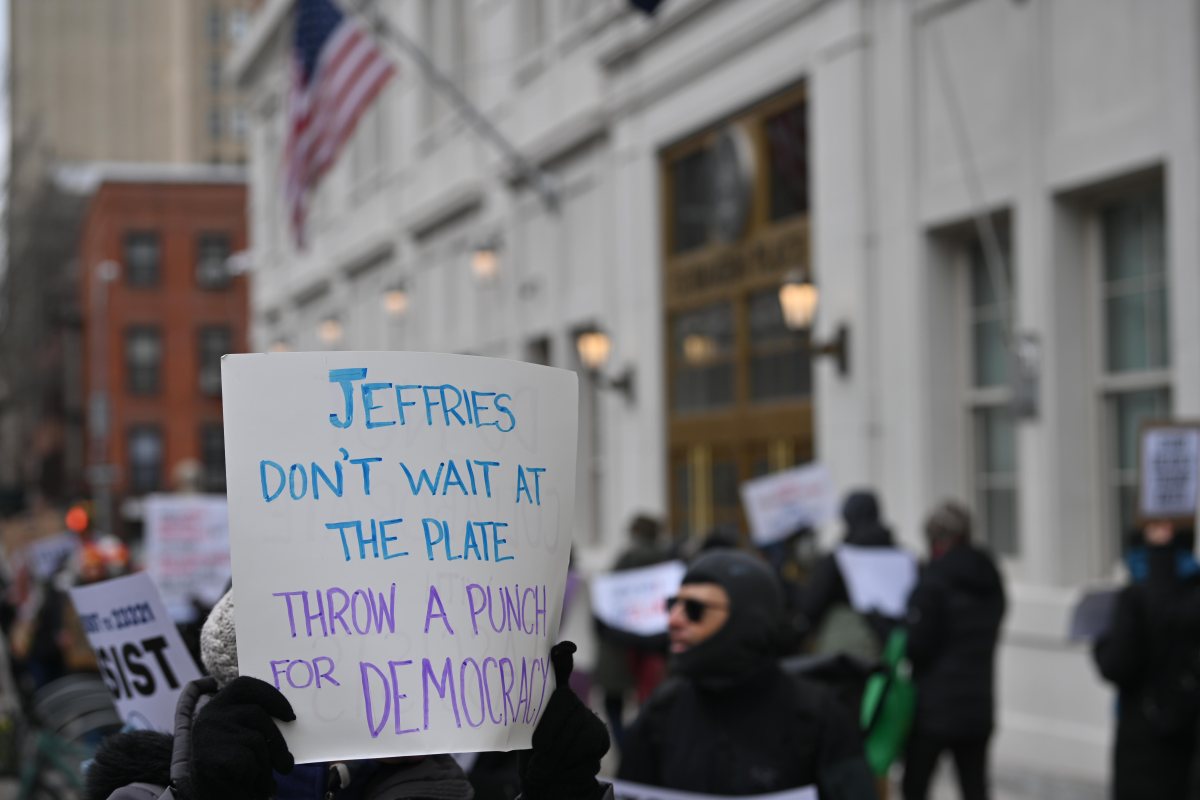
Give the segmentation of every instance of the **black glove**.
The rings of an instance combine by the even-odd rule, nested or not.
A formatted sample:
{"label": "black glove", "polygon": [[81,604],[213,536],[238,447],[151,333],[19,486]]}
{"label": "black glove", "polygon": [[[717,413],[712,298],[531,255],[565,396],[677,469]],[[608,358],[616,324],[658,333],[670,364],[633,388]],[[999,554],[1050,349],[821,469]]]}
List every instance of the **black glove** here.
{"label": "black glove", "polygon": [[602,795],[603,789],[596,779],[602,758],[609,748],[609,735],[605,725],[575,694],[568,684],[573,667],[573,654],[577,649],[573,642],[565,641],[553,646],[550,656],[556,676],[556,686],[534,731],[532,738],[532,749],[521,753],[520,770],[524,800],[591,800]]}
{"label": "black glove", "polygon": [[177,786],[188,800],[264,800],[276,792],[276,784],[271,771],[289,773],[294,765],[294,759],[272,717],[289,722],[296,719],[289,701],[270,684],[252,677],[240,676],[219,691],[200,711],[192,727],[191,776],[182,786]]}

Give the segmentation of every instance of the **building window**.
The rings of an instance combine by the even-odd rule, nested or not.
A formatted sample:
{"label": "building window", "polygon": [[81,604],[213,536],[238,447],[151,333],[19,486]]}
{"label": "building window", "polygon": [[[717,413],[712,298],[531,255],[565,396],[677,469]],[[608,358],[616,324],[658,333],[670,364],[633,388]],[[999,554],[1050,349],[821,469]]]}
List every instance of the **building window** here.
{"label": "building window", "polygon": [[670,166],[670,178],[672,198],[672,253],[682,253],[696,249],[708,243],[710,211],[709,149],[699,149],[674,161]]}
{"label": "building window", "polygon": [[672,322],[673,372],[672,380],[673,408],[678,411],[692,411],[729,405],[734,401],[735,373],[735,337],[732,304],[722,303],[716,305],[676,314]]}
{"label": "building window", "polygon": [[129,490],[134,494],[144,494],[160,489],[163,464],[163,445],[161,429],[157,426],[149,425],[137,425],[129,428],[127,438],[129,473]]}
{"label": "building window", "polygon": [[223,132],[222,127],[223,122],[222,115],[219,109],[212,109],[209,113],[209,132],[211,137],[215,139],[221,138]]}
{"label": "building window", "polygon": [[196,242],[196,260],[195,275],[197,286],[206,289],[223,289],[229,287],[230,277],[227,262],[232,250],[230,235],[224,233],[212,232],[203,232],[198,235]]}
{"label": "building window", "polygon": [[162,348],[161,333],[158,328],[150,326],[135,326],[127,329],[125,336],[125,354],[128,390],[131,394],[140,395],[156,394],[159,390],[162,356]]}
{"label": "building window", "polygon": [[214,326],[201,327],[198,334],[199,367],[198,382],[201,395],[216,396],[221,394],[221,358],[232,350],[232,333],[228,326]]}
{"label": "building window", "polygon": [[209,75],[209,87],[212,92],[216,93],[222,88],[224,81],[221,62],[216,59],[212,59],[209,63],[208,71]]}
{"label": "building window", "polygon": [[124,257],[126,278],[128,285],[136,287],[156,287],[160,279],[160,241],[157,232],[135,231],[126,234],[124,238]]}
{"label": "building window", "polygon": [[1102,388],[1105,404],[1108,512],[1114,553],[1120,551],[1123,537],[1134,526],[1136,509],[1137,441],[1142,423],[1171,416],[1171,395],[1169,381],[1170,355],[1168,345],[1166,234],[1161,188],[1150,190],[1102,205],[1099,216],[1102,255],[1100,316],[1103,322],[1103,365]]}
{"label": "building window", "polygon": [[808,212],[808,191],[809,179],[807,163],[807,103],[801,102],[767,118],[764,123],[767,141],[769,185],[769,219],[774,222]]}
{"label": "building window", "polygon": [[230,120],[230,128],[231,136],[237,141],[243,141],[246,137],[248,124],[246,111],[242,108],[235,108],[231,111]]}
{"label": "building window", "polygon": [[804,335],[788,328],[784,321],[778,291],[772,289],[750,295],[748,303],[750,344],[750,398],[755,401],[766,401],[801,398],[812,394],[811,361],[805,347]]}
{"label": "building window", "polygon": [[970,384],[968,401],[973,437],[973,485],[976,515],[983,538],[996,553],[1011,556],[1018,554],[1017,522],[1018,518],[1016,431],[1010,409],[1009,358],[1006,328],[1012,324],[1013,273],[1007,236],[1002,233],[1000,254],[1005,291],[998,291],[992,278],[981,242],[976,238],[967,249],[969,300]]}
{"label": "building window", "polygon": [[209,9],[208,20],[208,36],[211,43],[216,44],[221,44],[223,33],[222,26],[222,17],[220,8],[215,5]]}
{"label": "building window", "polygon": [[222,422],[202,424],[200,431],[200,445],[204,487],[206,491],[215,492],[224,492],[226,488],[225,453]]}
{"label": "building window", "polygon": [[248,29],[249,25],[249,13],[244,9],[235,9],[230,12],[228,23],[230,41],[236,43],[240,41]]}

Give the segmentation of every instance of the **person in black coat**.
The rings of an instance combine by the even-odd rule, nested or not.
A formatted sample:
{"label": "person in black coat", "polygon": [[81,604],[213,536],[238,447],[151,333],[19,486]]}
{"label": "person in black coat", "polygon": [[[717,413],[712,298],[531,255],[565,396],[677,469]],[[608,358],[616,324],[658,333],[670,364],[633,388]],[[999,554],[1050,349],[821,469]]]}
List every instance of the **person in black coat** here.
{"label": "person in black coat", "polygon": [[1192,551],[1195,534],[1189,530],[1177,532],[1169,524],[1147,525],[1144,548],[1136,546],[1129,555],[1133,583],[1118,594],[1108,631],[1095,642],[1093,656],[1101,675],[1118,689],[1116,737],[1113,754],[1113,800],[1140,798],[1181,798],[1198,796],[1189,784],[1195,776],[1198,723],[1200,719],[1200,575]]}
{"label": "person in black coat", "polygon": [[876,800],[876,794],[855,721],[826,689],[782,672],[776,658],[787,637],[781,586],[766,564],[748,553],[724,549],[701,554],[690,566],[677,597],[669,599],[670,677],[655,691],[628,732],[618,774],[622,780],[677,790],[719,795],[754,795],[816,785],[822,800]]}
{"label": "person in black coat", "polygon": [[928,517],[925,531],[931,557],[910,597],[908,616],[908,652],[917,689],[917,705],[906,753],[902,788],[905,800],[924,800],[928,795],[931,779],[942,752],[949,751],[953,756],[963,800],[985,800],[988,796],[988,748],[994,725],[994,694],[995,654],[1006,603],[1002,580],[990,554],[972,545],[970,513],[956,503],[944,503]]}

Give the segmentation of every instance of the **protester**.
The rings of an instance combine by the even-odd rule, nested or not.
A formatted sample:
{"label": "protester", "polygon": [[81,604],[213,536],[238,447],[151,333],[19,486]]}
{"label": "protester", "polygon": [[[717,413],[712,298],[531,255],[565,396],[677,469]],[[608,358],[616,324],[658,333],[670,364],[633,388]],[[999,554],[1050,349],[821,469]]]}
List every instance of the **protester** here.
{"label": "protester", "polygon": [[822,800],[874,800],[875,791],[854,720],[825,689],[783,673],[777,659],[789,635],[784,619],[782,591],[767,565],[748,553],[725,549],[702,554],[688,569],[677,597],[669,599],[670,678],[655,692],[629,730],[619,769],[620,779],[671,789],[729,795],[759,794],[815,785]]}
{"label": "protester", "polygon": [[[800,616],[813,640],[811,649],[818,654],[844,653],[868,664],[877,661],[888,635],[898,622],[895,617],[876,612],[860,610],[853,608],[840,558],[847,553],[846,548],[864,548],[902,552],[895,545],[891,531],[882,523],[878,499],[871,491],[860,490],[850,493],[845,499],[842,509],[845,531],[842,547],[820,559],[814,567],[807,588],[802,591],[798,604]],[[897,579],[896,592],[906,592],[907,588]]]}
{"label": "protester", "polygon": [[1132,581],[1117,597],[1108,631],[1097,640],[1093,654],[1099,672],[1118,689],[1116,738],[1112,758],[1114,800],[1196,797],[1197,744],[1197,725],[1200,720],[1200,570],[1193,555],[1194,529],[1176,529],[1164,522],[1146,526],[1143,541],[1135,541],[1127,555]]}
{"label": "protester", "polygon": [[[628,694],[636,690],[639,704],[644,701],[661,680],[665,672],[665,654],[661,651],[666,643],[659,637],[641,637],[613,629],[597,619],[595,623],[598,650],[592,674],[593,682],[602,689],[605,714],[618,749],[622,749],[625,734],[624,709]],[[612,569],[617,572],[650,566],[667,560],[668,554],[659,544],[660,523],[648,515],[638,515],[632,521],[629,529],[631,544],[617,559]]]}
{"label": "protester", "polygon": [[[186,686],[177,706],[174,736],[150,731],[123,732],[106,740],[87,771],[86,800],[268,800],[334,800],[472,800],[475,793],[462,770],[449,754],[297,765],[273,719],[288,721],[296,719],[288,699],[273,686],[256,678],[238,675],[232,591],[216,605],[204,626],[201,639],[202,660],[209,675]],[[568,687],[575,645],[564,641],[550,651],[557,683],[534,732],[531,750],[523,754],[520,771],[524,800],[598,800],[611,795],[611,788],[596,781],[601,759],[610,744],[605,726]]]}
{"label": "protester", "polygon": [[1001,577],[990,554],[971,543],[971,515],[956,503],[944,503],[931,514],[924,528],[931,556],[910,598],[908,616],[908,652],[917,689],[917,706],[906,753],[903,787],[904,800],[924,800],[928,795],[931,780],[941,753],[949,751],[953,757],[963,800],[982,800],[988,797],[988,748],[994,725],[994,683],[996,647],[1006,603]]}

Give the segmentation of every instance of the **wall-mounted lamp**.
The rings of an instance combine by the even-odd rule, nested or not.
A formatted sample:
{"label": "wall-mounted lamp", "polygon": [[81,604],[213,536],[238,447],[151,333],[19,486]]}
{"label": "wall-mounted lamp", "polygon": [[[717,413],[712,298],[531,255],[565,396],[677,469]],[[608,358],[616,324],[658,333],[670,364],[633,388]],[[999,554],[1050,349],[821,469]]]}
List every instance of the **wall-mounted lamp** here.
{"label": "wall-mounted lamp", "polygon": [[634,383],[634,371],[632,367],[628,367],[616,378],[606,378],[601,372],[607,363],[611,352],[611,341],[609,335],[602,330],[593,326],[580,329],[575,333],[575,342],[580,361],[600,387],[615,390],[624,395],[627,402],[632,402],[635,396]]}
{"label": "wall-mounted lamp", "polygon": [[[779,290],[779,299],[785,324],[789,329],[810,332],[817,312],[819,301],[819,290],[809,279],[798,272],[789,272]],[[839,375],[845,377],[849,371],[849,330],[847,324],[841,323],[837,327],[832,338],[821,343],[810,337],[807,349],[811,357],[831,356],[835,359]]]}
{"label": "wall-mounted lamp", "polygon": [[321,321],[318,326],[317,333],[319,340],[326,345],[335,345],[340,342],[344,334],[344,329],[341,322],[335,316],[330,316]]}
{"label": "wall-mounted lamp", "polygon": [[398,318],[403,316],[407,312],[409,303],[408,293],[405,287],[401,283],[385,291],[382,300],[385,313],[392,318]]}
{"label": "wall-mounted lamp", "polygon": [[498,272],[499,263],[500,241],[497,236],[478,243],[473,251],[471,258],[471,267],[476,280],[482,283],[490,282],[495,278]]}

